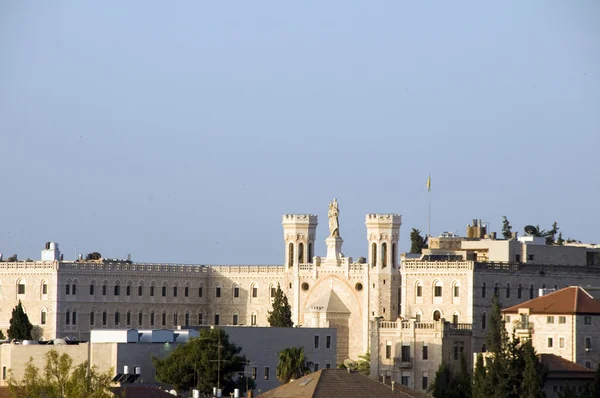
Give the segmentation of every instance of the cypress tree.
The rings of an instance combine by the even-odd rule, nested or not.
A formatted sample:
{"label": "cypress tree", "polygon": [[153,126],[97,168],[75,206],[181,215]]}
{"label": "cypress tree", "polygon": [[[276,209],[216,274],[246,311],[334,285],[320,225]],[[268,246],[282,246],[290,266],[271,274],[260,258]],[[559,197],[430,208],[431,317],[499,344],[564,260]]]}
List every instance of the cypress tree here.
{"label": "cypress tree", "polygon": [[512,228],[508,221],[506,216],[503,216],[502,219],[502,234],[505,239],[510,239],[512,236]]}
{"label": "cypress tree", "polygon": [[422,237],[420,233],[421,233],[421,231],[415,228],[413,228],[410,235],[411,243],[411,248],[410,253],[417,254],[421,254],[423,249],[427,248],[428,246],[427,242],[427,238]]}
{"label": "cypress tree", "polygon": [[21,301],[19,299],[18,305],[14,308],[12,312],[12,316],[10,320],[10,326],[7,332],[10,339],[28,340],[31,339],[31,332],[33,327],[26,314],[23,309]]}
{"label": "cypress tree", "polygon": [[523,344],[523,354],[525,365],[521,387],[521,397],[526,398],[539,398],[543,396],[542,390],[543,380],[543,373],[531,341],[529,340]]}
{"label": "cypress tree", "polygon": [[486,368],[484,362],[483,356],[480,352],[477,356],[473,378],[472,397],[484,397],[489,395],[489,389],[487,385],[487,381]]}
{"label": "cypress tree", "polygon": [[293,323],[291,317],[291,307],[286,296],[281,289],[280,285],[278,283],[277,289],[274,296],[273,305],[273,311],[269,311],[267,319],[271,327],[293,327]]}

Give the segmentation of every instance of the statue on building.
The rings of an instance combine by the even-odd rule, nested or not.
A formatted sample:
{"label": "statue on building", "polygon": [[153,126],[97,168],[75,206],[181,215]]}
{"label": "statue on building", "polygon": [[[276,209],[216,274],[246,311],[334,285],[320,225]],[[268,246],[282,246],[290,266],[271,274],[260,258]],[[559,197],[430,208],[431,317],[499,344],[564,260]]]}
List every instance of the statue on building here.
{"label": "statue on building", "polygon": [[338,203],[336,198],[335,198],[330,202],[328,215],[329,221],[330,236],[336,237],[339,236],[339,219],[338,221],[339,212]]}

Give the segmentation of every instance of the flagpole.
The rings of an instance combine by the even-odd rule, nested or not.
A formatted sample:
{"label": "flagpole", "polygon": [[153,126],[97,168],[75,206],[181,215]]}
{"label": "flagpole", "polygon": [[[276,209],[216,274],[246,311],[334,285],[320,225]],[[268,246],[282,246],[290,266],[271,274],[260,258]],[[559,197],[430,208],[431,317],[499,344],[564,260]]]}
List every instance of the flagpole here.
{"label": "flagpole", "polygon": [[429,239],[431,236],[431,232],[430,234],[431,228],[431,180],[431,175],[429,175],[428,180],[427,189],[428,187],[428,235]]}

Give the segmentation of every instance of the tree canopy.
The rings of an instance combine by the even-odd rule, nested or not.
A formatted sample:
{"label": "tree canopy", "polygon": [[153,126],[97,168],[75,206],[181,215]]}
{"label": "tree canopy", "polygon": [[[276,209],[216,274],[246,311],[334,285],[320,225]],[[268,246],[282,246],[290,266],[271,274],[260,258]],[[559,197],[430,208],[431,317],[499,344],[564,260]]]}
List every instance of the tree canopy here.
{"label": "tree canopy", "polygon": [[18,381],[10,370],[8,383],[11,395],[16,398],[24,397],[33,398],[109,398],[114,396],[109,389],[112,379],[112,369],[104,373],[98,372],[96,365],[92,367],[88,371],[88,363],[84,362],[73,368],[73,360],[66,352],[61,355],[55,350],[51,350],[45,354],[46,361],[43,373],[33,364],[33,357],[26,364],[23,380]]}
{"label": "tree canopy", "polygon": [[291,307],[288,301],[287,297],[282,290],[279,284],[278,284],[273,300],[273,310],[268,312],[267,320],[271,327],[293,327]]}
{"label": "tree canopy", "polygon": [[368,351],[364,354],[359,356],[357,364],[357,371],[361,374],[367,376],[369,376],[371,371],[370,366],[370,352]]}
{"label": "tree canopy", "polygon": [[236,388],[240,388],[244,392],[247,385],[250,390],[254,387],[254,382],[243,373],[248,359],[240,354],[241,348],[230,342],[227,334],[222,329],[201,329],[199,338],[195,338],[184,344],[180,345],[165,358],[151,358],[156,369],[156,378],[160,381],[172,385],[177,390],[189,390],[196,387],[203,394],[211,394],[213,387],[220,387],[225,397]]}
{"label": "tree canopy", "polygon": [[417,254],[421,254],[423,249],[428,248],[428,239],[421,236],[421,231],[413,227],[410,235],[411,243],[411,248],[410,253]]}
{"label": "tree canopy", "polygon": [[456,373],[447,362],[442,361],[436,373],[434,381],[430,386],[428,390],[435,398],[466,398],[471,397],[472,391],[472,380],[468,370],[467,362],[465,356],[461,355],[460,367]]}
{"label": "tree canopy", "polygon": [[18,304],[12,311],[12,316],[10,320],[10,326],[7,332],[9,338],[12,339],[27,340],[31,339],[31,333],[33,326],[30,321],[26,313],[24,312],[21,301],[19,300]]}
{"label": "tree canopy", "polygon": [[506,216],[502,216],[502,234],[505,239],[511,239],[512,235],[512,227],[507,219],[507,217]]}
{"label": "tree canopy", "polygon": [[277,377],[280,382],[284,384],[288,383],[291,379],[296,379],[310,373],[310,369],[306,361],[303,347],[289,347],[278,353],[279,359],[277,370]]}

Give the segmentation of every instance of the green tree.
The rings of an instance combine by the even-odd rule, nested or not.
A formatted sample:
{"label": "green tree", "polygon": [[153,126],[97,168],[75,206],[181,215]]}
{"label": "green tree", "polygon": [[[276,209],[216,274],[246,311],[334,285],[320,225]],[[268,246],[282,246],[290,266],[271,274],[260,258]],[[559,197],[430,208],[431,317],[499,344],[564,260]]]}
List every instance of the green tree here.
{"label": "green tree", "polygon": [[546,239],[546,244],[549,245],[554,245],[555,243],[555,238],[559,230],[559,228],[557,222],[555,222],[557,221],[553,222],[552,227],[549,231],[546,232],[544,236]]}
{"label": "green tree", "polygon": [[84,362],[73,368],[73,360],[66,352],[61,355],[55,350],[51,350],[45,354],[46,361],[43,373],[33,364],[33,357],[28,361],[25,367],[24,378],[19,382],[10,371],[8,383],[12,397],[45,398],[108,398],[113,396],[109,389],[112,379],[112,369],[104,373],[98,371],[96,366],[91,367],[88,373],[88,363]]}
{"label": "green tree", "polygon": [[600,397],[600,364],[599,364],[596,370],[594,379],[588,387],[587,389],[589,393],[585,396],[591,398],[596,398]]}
{"label": "green tree", "polygon": [[503,216],[502,219],[502,233],[504,238],[506,239],[510,239],[512,236],[512,228],[508,221],[506,216]]}
{"label": "green tree", "polygon": [[291,380],[296,379],[310,373],[310,370],[306,360],[303,347],[289,347],[279,352],[278,356],[279,360],[277,368],[277,377],[280,382],[284,384],[288,383]]}
{"label": "green tree", "polygon": [[525,365],[521,387],[521,396],[524,398],[539,398],[543,397],[542,389],[544,382],[544,373],[537,357],[533,346],[531,340],[527,340],[523,345],[522,349]]}
{"label": "green tree", "polygon": [[20,299],[17,305],[13,310],[12,315],[10,322],[10,326],[7,332],[10,339],[26,340],[31,339],[31,332],[33,327],[26,313],[24,311]]}
{"label": "green tree", "polygon": [[473,385],[471,374],[469,373],[468,366],[466,358],[464,354],[462,354],[460,360],[460,366],[458,374],[456,375],[457,385],[457,392],[459,396],[467,398],[472,396],[472,383]]}
{"label": "green tree", "polygon": [[410,235],[411,243],[411,248],[410,253],[417,254],[421,254],[423,249],[428,248],[427,239],[421,236],[421,231],[413,227]]}
{"label": "green tree", "polygon": [[357,364],[357,371],[361,374],[367,376],[371,375],[370,374],[370,352],[368,351],[364,354],[359,356]]}
{"label": "green tree", "polygon": [[560,245],[560,246],[564,245],[565,241],[562,236],[562,232],[559,232],[558,237],[556,241],[556,245]]}
{"label": "green tree", "polygon": [[267,321],[271,327],[293,327],[291,308],[286,295],[283,292],[279,284],[278,285],[274,296],[273,305],[273,311],[268,311]]}
{"label": "green tree", "polygon": [[484,362],[483,356],[480,352],[477,356],[475,368],[473,376],[472,396],[476,398],[483,397],[491,395],[490,386],[487,385],[487,381],[486,368]]}
{"label": "green tree", "polygon": [[433,397],[438,398],[449,398],[454,396],[455,390],[455,383],[452,371],[449,366],[445,361],[442,361],[439,366],[436,372],[434,381],[433,381],[428,389],[428,391]]}
{"label": "green tree", "polygon": [[230,342],[227,334],[222,329],[202,329],[199,338],[192,339],[184,344],[180,345],[165,358],[151,358],[156,370],[156,378],[161,382],[173,385],[175,390],[196,388],[206,395],[211,393],[213,387],[220,387],[225,397],[237,387],[244,391],[247,382],[250,389],[254,387],[254,380],[238,374],[243,373],[247,360],[245,356],[240,355],[241,348]]}
{"label": "green tree", "polygon": [[504,320],[502,319],[500,305],[498,298],[495,294],[492,299],[492,307],[489,318],[488,327],[488,333],[486,339],[486,345],[489,352],[491,352],[495,355],[501,353],[503,343],[507,336]]}
{"label": "green tree", "polygon": [[0,340],[5,340],[6,338],[6,337],[3,331],[1,329],[0,332]]}

